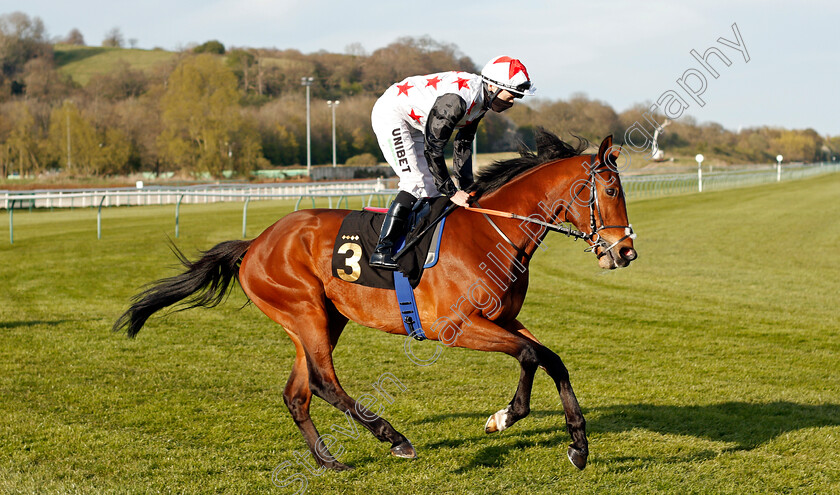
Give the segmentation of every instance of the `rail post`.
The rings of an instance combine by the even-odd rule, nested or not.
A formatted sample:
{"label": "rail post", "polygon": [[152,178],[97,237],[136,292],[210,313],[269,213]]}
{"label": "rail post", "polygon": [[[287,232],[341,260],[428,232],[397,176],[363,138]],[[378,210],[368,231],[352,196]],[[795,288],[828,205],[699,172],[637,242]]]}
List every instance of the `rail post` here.
{"label": "rail post", "polygon": [[702,192],[703,191],[702,184],[702,167],[701,165],[705,157],[701,154],[697,154],[695,158],[698,164],[698,192]]}
{"label": "rail post", "polygon": [[9,219],[10,239],[10,244],[14,244],[14,234],[13,219],[14,203],[13,199],[9,202],[7,199],[7,204],[9,211]]}
{"label": "rail post", "polygon": [[175,237],[178,238],[179,236],[179,213],[181,201],[182,201],[185,195],[186,194],[181,194],[178,199],[176,203],[175,220]]}
{"label": "rail post", "polygon": [[247,196],[245,199],[243,210],[242,227],[242,237],[244,238],[246,237],[247,221],[247,211],[248,207],[251,197]]}
{"label": "rail post", "polygon": [[104,195],[103,196],[99,203],[97,215],[97,239],[101,239],[101,212],[103,204],[107,196],[107,192],[102,194]]}

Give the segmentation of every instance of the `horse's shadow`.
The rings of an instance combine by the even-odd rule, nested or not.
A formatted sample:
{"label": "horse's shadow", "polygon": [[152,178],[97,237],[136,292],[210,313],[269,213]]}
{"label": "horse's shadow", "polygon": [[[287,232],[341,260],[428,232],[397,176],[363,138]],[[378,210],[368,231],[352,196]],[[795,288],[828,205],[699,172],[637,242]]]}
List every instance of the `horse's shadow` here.
{"label": "horse's shadow", "polygon": [[16,321],[0,322],[0,329],[11,329],[23,327],[40,326],[40,325],[55,326],[75,320],[59,319],[61,320],[54,320],[50,321],[46,320],[34,320]]}
{"label": "horse's shadow", "polygon": [[767,403],[730,402],[700,406],[660,406],[645,404],[615,405],[594,410],[597,414],[592,430],[607,433],[623,432],[636,428],[640,428],[664,434],[688,435],[709,440],[735,444],[726,450],[751,450],[783,434],[801,429],[830,426],[840,426],[840,404],[806,405],[783,401]]}
{"label": "horse's shadow", "polygon": [[[584,412],[587,417],[587,429],[592,435],[627,432],[636,429],[642,429],[663,434],[690,436],[728,444],[724,451],[752,450],[786,433],[803,429],[833,426],[840,426],[840,404],[806,405],[783,401],[766,403],[729,402],[700,406],[668,406],[638,403],[594,408]],[[477,467],[503,466],[506,454],[515,450],[537,446],[564,447],[569,439],[562,422],[562,410],[554,411],[531,411],[536,416],[556,415],[559,422],[557,428],[524,429],[517,435],[510,435],[501,445],[497,442],[482,449],[463,464],[457,471],[464,472]],[[460,446],[481,442],[481,433],[468,438],[444,440],[426,445],[430,448]],[[706,459],[713,454],[707,449],[679,456],[678,462]],[[602,459],[602,461],[623,463],[632,460],[629,456],[618,459]],[[527,423],[527,419],[512,427],[510,433]],[[474,414],[478,418],[484,418],[484,414]]]}

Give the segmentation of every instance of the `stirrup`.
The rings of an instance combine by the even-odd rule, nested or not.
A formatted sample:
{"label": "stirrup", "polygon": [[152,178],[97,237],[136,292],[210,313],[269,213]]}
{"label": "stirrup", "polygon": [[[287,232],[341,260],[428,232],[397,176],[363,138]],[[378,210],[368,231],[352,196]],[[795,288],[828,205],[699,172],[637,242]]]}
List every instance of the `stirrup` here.
{"label": "stirrup", "polygon": [[385,216],[380,232],[379,241],[373,253],[368,260],[371,267],[393,271],[399,268],[393,257],[395,253],[393,251],[397,240],[404,235],[408,218],[412,210],[411,206],[402,204],[395,200],[392,204]]}
{"label": "stirrup", "polygon": [[391,255],[387,253],[375,252],[370,256],[369,265],[372,267],[386,270],[395,271],[398,269],[398,265],[393,259]]}

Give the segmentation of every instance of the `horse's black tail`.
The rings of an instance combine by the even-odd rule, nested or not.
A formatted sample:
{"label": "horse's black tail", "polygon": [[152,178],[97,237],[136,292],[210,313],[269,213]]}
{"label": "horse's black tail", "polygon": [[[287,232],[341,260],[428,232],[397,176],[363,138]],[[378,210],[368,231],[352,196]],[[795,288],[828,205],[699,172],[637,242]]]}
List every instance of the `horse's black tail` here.
{"label": "horse's black tail", "polygon": [[183,310],[201,306],[212,307],[221,303],[225,298],[232,280],[238,280],[238,272],[241,261],[252,241],[234,240],[221,243],[203,253],[202,257],[194,262],[189,261],[184,254],[173,245],[172,250],[187,269],[183,274],[153,282],[147,289],[134,297],[132,306],[114,323],[113,331],[118,332],[124,329],[130,338],[134,338],[150,316],[159,310],[177,303],[185,299]]}

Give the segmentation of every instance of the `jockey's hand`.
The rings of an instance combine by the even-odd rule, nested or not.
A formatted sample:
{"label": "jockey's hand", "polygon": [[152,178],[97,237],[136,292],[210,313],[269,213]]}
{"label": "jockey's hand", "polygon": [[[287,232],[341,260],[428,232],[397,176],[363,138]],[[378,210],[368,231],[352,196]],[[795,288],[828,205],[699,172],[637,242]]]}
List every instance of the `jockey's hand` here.
{"label": "jockey's hand", "polygon": [[452,202],[460,206],[465,207],[469,206],[470,195],[462,190],[458,190],[450,199]]}

